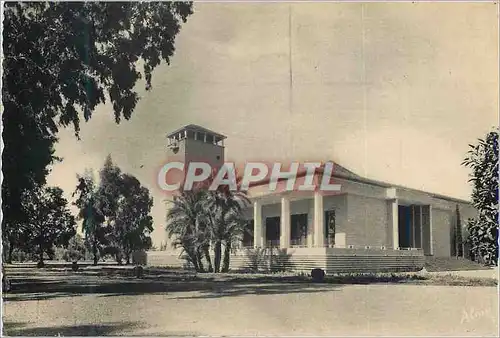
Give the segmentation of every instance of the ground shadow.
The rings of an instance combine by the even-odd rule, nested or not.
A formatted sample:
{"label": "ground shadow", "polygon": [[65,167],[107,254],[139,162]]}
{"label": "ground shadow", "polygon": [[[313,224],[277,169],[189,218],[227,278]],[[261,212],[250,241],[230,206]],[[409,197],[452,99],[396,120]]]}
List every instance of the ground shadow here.
{"label": "ground shadow", "polygon": [[26,323],[4,323],[4,328],[3,335],[6,336],[95,336],[116,335],[125,330],[138,326],[138,323],[126,322],[124,323],[115,323],[93,324],[65,326],[43,327],[34,327],[26,328]]}
{"label": "ground shadow", "polygon": [[272,295],[297,293],[304,294],[308,293],[329,292],[336,290],[339,287],[327,284],[286,283],[251,284],[240,284],[232,283],[229,285],[225,284],[218,288],[214,288],[210,290],[199,290],[198,294],[186,296],[179,296],[175,299],[209,299],[225,297],[229,297],[249,295]]}
{"label": "ground shadow", "polygon": [[[146,269],[143,276],[139,278],[134,277],[133,269],[110,269],[86,271],[51,271],[46,275],[41,274],[40,270],[24,269],[18,269],[12,276],[11,290],[3,296],[6,303],[14,301],[45,300],[55,298],[89,295],[110,296],[154,294],[168,294],[180,299],[195,298],[213,298],[233,296],[324,292],[332,290],[346,284],[377,284],[418,283],[427,278],[419,275],[401,275],[391,274],[386,276],[372,275],[351,275],[327,276],[324,283],[312,283],[311,278],[307,276],[290,275],[286,276],[280,275],[200,274],[187,271],[171,271],[163,269]],[[174,294],[193,292],[193,294]]]}
{"label": "ground shadow", "polygon": [[140,278],[102,274],[87,274],[78,272],[69,275],[66,273],[54,274],[41,281],[37,276],[33,278],[29,276],[16,276],[12,281],[12,290],[3,296],[5,302],[53,299],[54,298],[80,296],[91,294],[105,296],[135,295],[150,294],[167,294],[189,292],[199,292],[195,296],[187,295],[182,298],[210,298],[245,295],[300,293],[322,292],[332,290],[334,286],[326,284],[313,284],[305,277],[301,280],[294,276],[284,276],[280,278],[272,277],[257,277],[253,279],[227,276],[203,275],[169,273],[149,275]]}

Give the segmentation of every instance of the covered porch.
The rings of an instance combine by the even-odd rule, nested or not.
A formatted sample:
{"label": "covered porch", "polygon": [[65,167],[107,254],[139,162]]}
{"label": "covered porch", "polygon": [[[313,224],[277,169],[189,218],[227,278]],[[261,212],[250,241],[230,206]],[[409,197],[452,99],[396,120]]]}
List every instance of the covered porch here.
{"label": "covered porch", "polygon": [[[317,191],[305,192],[281,192],[252,198],[252,206],[247,211],[247,228],[243,237],[242,246],[248,248],[328,248],[398,250],[403,249],[422,249],[425,239],[431,236],[425,229],[430,229],[430,219],[424,211],[429,209],[420,208],[418,222],[412,221],[411,225],[414,233],[418,230],[423,234],[413,236],[414,241],[410,244],[407,240],[406,224],[401,221],[406,219],[400,217],[401,207],[398,200],[392,197],[389,190],[386,199],[376,200],[383,205],[383,220],[378,221],[383,223],[383,229],[376,229],[383,233],[384,239],[370,242],[370,234],[360,232],[360,218],[354,219],[354,214],[364,207],[354,205],[359,201],[350,198],[350,210],[347,205],[348,193],[327,194]],[[365,212],[364,216],[367,220],[361,219],[362,223],[369,223],[365,226],[370,227],[370,214]],[[405,246],[399,246],[402,239]]]}

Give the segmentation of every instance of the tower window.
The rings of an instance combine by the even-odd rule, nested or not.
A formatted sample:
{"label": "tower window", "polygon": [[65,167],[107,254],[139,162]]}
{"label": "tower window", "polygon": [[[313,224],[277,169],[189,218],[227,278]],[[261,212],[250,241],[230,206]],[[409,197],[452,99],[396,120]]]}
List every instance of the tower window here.
{"label": "tower window", "polygon": [[207,134],[206,137],[206,142],[212,144],[214,143],[214,139],[213,135]]}
{"label": "tower window", "polygon": [[216,157],[217,160],[220,160],[220,156],[218,154]]}

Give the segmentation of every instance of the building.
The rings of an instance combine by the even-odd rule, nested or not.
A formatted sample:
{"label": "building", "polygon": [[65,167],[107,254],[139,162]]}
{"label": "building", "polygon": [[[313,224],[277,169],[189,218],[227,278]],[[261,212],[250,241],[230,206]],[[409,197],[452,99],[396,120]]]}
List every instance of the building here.
{"label": "building", "polygon": [[[252,203],[246,211],[248,227],[239,250],[232,259],[232,268],[243,267],[248,264],[244,248],[272,248],[289,269],[308,270],[315,267],[324,268],[327,272],[346,271],[416,270],[422,268],[425,256],[450,257],[455,253],[455,227],[457,220],[457,207],[463,224],[477,213],[468,201],[408,188],[362,177],[334,163],[333,182],[340,185],[340,191],[327,193],[317,191],[291,191],[284,189],[269,190],[269,178],[249,186],[248,195]],[[221,165],[224,161],[224,136],[196,125],[190,125],[169,134],[169,156],[186,161],[202,160]],[[324,173],[324,166],[314,171],[313,184],[318,185]],[[301,170],[296,181],[306,178],[306,171]],[[283,187],[287,179],[282,179],[277,183]]]}

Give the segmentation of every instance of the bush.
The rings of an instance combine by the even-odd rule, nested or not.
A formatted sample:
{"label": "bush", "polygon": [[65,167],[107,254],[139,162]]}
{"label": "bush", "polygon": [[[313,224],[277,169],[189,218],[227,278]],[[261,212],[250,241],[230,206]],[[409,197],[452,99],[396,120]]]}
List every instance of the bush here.
{"label": "bush", "polygon": [[136,278],[142,278],[143,276],[144,271],[142,266],[135,266],[134,269],[134,274]]}
{"label": "bush", "polygon": [[479,263],[486,265],[496,265],[498,261],[498,228],[497,223],[490,218],[484,217],[484,215],[480,215],[477,220],[475,219],[470,219],[467,225],[467,229],[469,233],[469,237],[467,239],[467,246],[470,247],[470,256]]}
{"label": "bush", "polygon": [[86,251],[83,238],[78,234],[69,240],[68,247],[66,248],[62,248],[60,247],[55,249],[55,255],[56,259],[62,259],[68,262],[76,262],[80,260],[85,259]]}
{"label": "bush", "polygon": [[324,270],[317,268],[315,268],[311,270],[311,275],[313,282],[323,282],[325,277],[325,273]]}
{"label": "bush", "polygon": [[12,255],[12,261],[23,262],[29,261],[32,260],[32,256],[31,254],[21,250],[15,249],[14,248]]}
{"label": "bush", "polygon": [[271,249],[270,259],[271,261],[271,270],[274,272],[284,272],[293,270],[294,266],[293,262],[291,261],[291,257],[292,255],[287,252],[287,249],[277,249],[277,254],[274,254],[272,247]]}
{"label": "bush", "polygon": [[144,251],[134,251],[132,254],[132,263],[136,265],[147,265],[147,253]]}
{"label": "bush", "polygon": [[477,219],[470,219],[467,226],[468,240],[472,256],[483,263],[489,265],[496,265],[498,261],[498,185],[499,181],[498,170],[499,166],[498,147],[498,129],[488,133],[484,139],[479,139],[477,144],[471,145],[463,164],[472,170],[469,181],[473,184],[472,201],[473,205],[478,211]]}
{"label": "bush", "polygon": [[261,248],[257,248],[255,249],[246,249],[245,256],[246,254],[247,263],[249,267],[253,272],[257,272],[258,271],[264,267],[266,267],[266,250]]}

